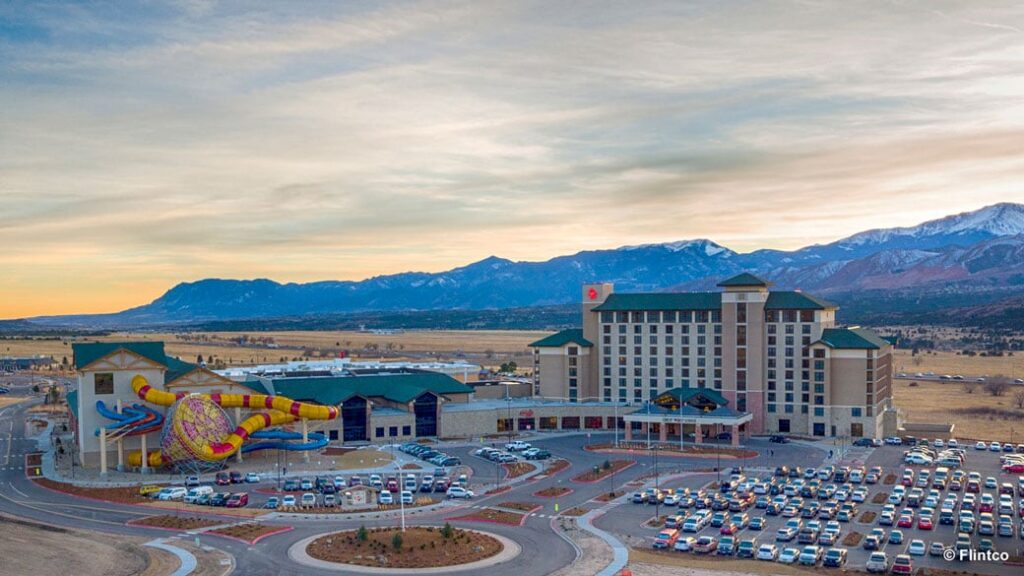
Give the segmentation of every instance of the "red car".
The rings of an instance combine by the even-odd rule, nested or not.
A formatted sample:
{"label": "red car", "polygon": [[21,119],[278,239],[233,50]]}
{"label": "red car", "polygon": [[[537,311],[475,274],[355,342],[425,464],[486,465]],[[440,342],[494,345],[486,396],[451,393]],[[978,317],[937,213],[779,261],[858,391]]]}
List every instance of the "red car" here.
{"label": "red car", "polygon": [[933,522],[931,518],[926,516],[921,516],[918,521],[917,528],[923,530],[933,530],[934,526]]}
{"label": "red car", "polygon": [[217,473],[215,477],[215,481],[216,485],[229,485],[231,482],[230,477],[228,473],[223,471]]}
{"label": "red car", "polygon": [[247,493],[234,493],[227,499],[226,507],[233,508],[238,508],[245,507],[248,503],[248,497]]}
{"label": "red car", "polygon": [[903,486],[909,487],[913,486],[914,480],[913,476],[903,476],[901,482]]}
{"label": "red car", "polygon": [[904,515],[899,517],[897,524],[898,527],[903,528],[911,528],[913,525],[913,517]]}
{"label": "red car", "polygon": [[1016,464],[1010,464],[1004,465],[1002,469],[1004,473],[1024,473],[1024,463],[1018,463]]}
{"label": "red car", "polygon": [[732,523],[728,523],[723,525],[720,529],[720,535],[733,535],[738,532],[739,528],[736,524]]}
{"label": "red car", "polygon": [[911,574],[913,571],[913,564],[909,555],[899,554],[894,560],[891,570],[891,574]]}

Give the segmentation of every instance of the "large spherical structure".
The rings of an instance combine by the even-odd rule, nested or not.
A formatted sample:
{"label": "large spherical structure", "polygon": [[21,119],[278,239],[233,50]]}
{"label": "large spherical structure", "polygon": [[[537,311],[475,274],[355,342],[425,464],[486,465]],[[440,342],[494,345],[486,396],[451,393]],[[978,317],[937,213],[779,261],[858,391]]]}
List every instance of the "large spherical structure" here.
{"label": "large spherical structure", "polygon": [[223,441],[226,435],[233,430],[233,426],[221,407],[212,401],[209,397],[196,394],[182,397],[170,407],[161,434],[161,452],[166,463],[173,463],[202,459],[202,446]]}

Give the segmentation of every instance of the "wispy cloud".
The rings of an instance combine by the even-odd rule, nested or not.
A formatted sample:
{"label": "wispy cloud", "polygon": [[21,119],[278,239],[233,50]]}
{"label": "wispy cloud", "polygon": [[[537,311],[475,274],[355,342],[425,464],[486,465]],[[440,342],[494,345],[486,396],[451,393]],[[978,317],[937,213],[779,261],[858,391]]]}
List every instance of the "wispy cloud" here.
{"label": "wispy cloud", "polygon": [[0,317],[52,312],[109,310],[142,303],[178,281],[210,276],[272,278],[297,281],[449,268],[493,253],[516,259],[540,259],[579,250],[707,236],[736,249],[790,248],[880,226],[903,225],[1000,200],[1022,201],[1024,114],[1024,5],[1005,2],[905,2],[870,5],[835,2],[684,3],[416,2],[227,3],[185,0],[163,4],[29,2],[0,5],[0,270]]}

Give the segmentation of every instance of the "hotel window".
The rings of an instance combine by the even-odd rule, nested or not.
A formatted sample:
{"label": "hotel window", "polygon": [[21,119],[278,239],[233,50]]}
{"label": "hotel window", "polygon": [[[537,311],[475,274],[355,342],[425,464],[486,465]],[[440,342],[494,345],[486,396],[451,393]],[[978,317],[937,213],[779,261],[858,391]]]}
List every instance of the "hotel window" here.
{"label": "hotel window", "polygon": [[788,404],[786,405],[785,406],[785,412],[788,413],[792,413],[794,412],[793,407],[792,405]]}
{"label": "hotel window", "polygon": [[815,397],[815,405],[824,405],[824,400],[823,396],[817,395]]}
{"label": "hotel window", "polygon": [[767,398],[769,402],[775,402],[776,400],[776,393],[774,392],[770,392],[767,394]]}
{"label": "hotel window", "polygon": [[825,358],[825,350],[823,349],[815,349],[813,354],[814,358]]}
{"label": "hotel window", "polygon": [[851,410],[851,416],[857,418],[861,417],[862,415],[862,409],[859,407],[852,407]]}
{"label": "hotel window", "polygon": [[794,348],[790,347],[786,347],[788,348],[785,348],[785,355],[789,357],[795,356],[794,355]]}
{"label": "hotel window", "polygon": [[712,310],[711,313],[711,322],[714,323],[720,323],[721,321],[721,311],[719,310]]}
{"label": "hotel window", "polygon": [[790,403],[794,402],[794,395],[792,392],[788,392],[784,394],[785,402]]}
{"label": "hotel window", "polygon": [[610,335],[607,335],[603,336],[603,344],[606,346],[611,346],[612,342],[611,337]]}
{"label": "hotel window", "polygon": [[411,435],[411,426],[407,425],[406,425],[402,427],[402,434],[403,436],[407,436]]}
{"label": "hotel window", "polygon": [[825,416],[824,415],[824,411],[823,407],[815,407],[814,410],[814,416],[819,417]]}
{"label": "hotel window", "polygon": [[737,398],[737,410],[743,412],[747,411],[746,399],[746,395],[739,395]]}
{"label": "hotel window", "polygon": [[736,321],[738,323],[747,323],[747,308],[746,303],[737,303],[736,308],[736,314],[737,312]]}
{"label": "hotel window", "polygon": [[777,350],[775,347],[771,346],[769,347],[768,348],[768,355],[771,356],[776,356],[777,354]]}
{"label": "hotel window", "polygon": [[389,436],[390,437],[394,437],[398,436],[398,427],[396,426],[391,426],[388,428]]}
{"label": "hotel window", "polygon": [[[630,313],[630,321],[635,324],[638,323],[642,323],[644,320],[644,313],[640,311],[634,311]],[[638,325],[633,328],[637,331],[641,330]]]}
{"label": "hotel window", "polygon": [[803,394],[801,394],[801,402],[806,403],[810,402],[809,401],[809,394],[805,393]]}
{"label": "hotel window", "polygon": [[807,335],[811,334],[811,325],[807,324],[805,324],[801,326],[802,334],[807,334]]}
{"label": "hotel window", "polygon": [[776,382],[773,380],[769,380],[767,384],[768,389],[771,390],[775,390],[776,388]]}
{"label": "hotel window", "polygon": [[689,332],[689,327],[688,323],[680,326],[680,332],[683,334],[688,334]]}
{"label": "hotel window", "polygon": [[815,384],[814,388],[814,392],[817,394],[823,394],[824,392],[824,385],[822,384]]}
{"label": "hotel window", "polygon": [[[707,311],[695,311],[695,320],[698,324],[707,323],[709,316]],[[704,327],[698,326],[698,331],[703,331]]]}
{"label": "hotel window", "polygon": [[[779,316],[778,311],[774,310],[766,310],[765,313],[766,322],[772,323],[779,322]],[[769,326],[769,333],[773,333],[775,326]]]}
{"label": "hotel window", "polygon": [[[675,323],[676,321],[677,315],[675,311],[664,311],[662,321],[667,324]],[[671,332],[671,326],[666,327],[667,332]]]}
{"label": "hotel window", "polygon": [[824,382],[825,379],[823,371],[816,371],[814,374],[814,378],[815,382]]}
{"label": "hotel window", "polygon": [[746,361],[746,348],[736,348],[736,368],[745,368],[747,364]]}
{"label": "hotel window", "polygon": [[637,388],[635,389],[634,390],[634,400],[637,401],[642,401],[643,396],[642,395],[642,389],[638,388]]}
{"label": "hotel window", "polygon": [[96,373],[94,376],[94,394],[99,395],[114,394],[114,377],[113,373]]}
{"label": "hotel window", "polygon": [[865,415],[868,417],[872,417],[873,415],[873,406],[870,405],[865,407]]}
{"label": "hotel window", "polygon": [[656,311],[647,311],[647,323],[657,323],[661,321],[661,316],[660,312]]}
{"label": "hotel window", "polygon": [[568,383],[571,389],[577,387],[577,379],[574,377],[570,377]]}
{"label": "hotel window", "polygon": [[736,378],[737,390],[746,390],[746,371],[737,371]]}
{"label": "hotel window", "polygon": [[769,403],[767,406],[767,412],[770,413],[775,413],[776,411],[776,405],[774,404]]}
{"label": "hotel window", "polygon": [[814,312],[809,310],[800,311],[800,322],[814,322]]}
{"label": "hotel window", "polygon": [[803,414],[807,414],[808,412],[808,406],[806,405],[801,405],[801,413]]}
{"label": "hotel window", "polygon": [[[793,323],[797,321],[797,312],[794,310],[783,310],[783,322],[788,323]],[[787,331],[792,331],[793,327],[791,326],[787,326]]]}
{"label": "hotel window", "polygon": [[384,437],[385,433],[385,428],[383,427],[376,427],[375,430],[375,436],[378,438]]}
{"label": "hotel window", "polygon": [[767,372],[767,378],[772,380],[776,378],[776,370],[770,368]]}
{"label": "hotel window", "polygon": [[608,402],[612,401],[612,397],[611,390],[609,389],[604,389],[603,394],[603,401]]}
{"label": "hotel window", "polygon": [[[673,334],[674,332],[674,325],[670,324],[665,327],[665,333],[668,334]],[[668,342],[671,343],[671,336],[668,337]],[[673,313],[665,313],[668,314],[675,314]]]}
{"label": "hotel window", "polygon": [[619,325],[618,326],[618,330],[617,330],[619,334],[624,334],[627,332],[627,328],[625,324],[621,324]]}
{"label": "hotel window", "polygon": [[642,332],[642,325],[638,324],[634,324],[633,326],[633,330],[634,334],[641,334]]}
{"label": "hotel window", "polygon": [[649,332],[651,335],[650,339],[655,340],[656,338],[655,334],[658,334],[658,327],[657,325],[653,325],[649,327]]}
{"label": "hotel window", "polygon": [[[628,322],[628,312],[616,312],[616,323],[623,324]],[[624,331],[625,326],[619,326],[620,331]]]}
{"label": "hotel window", "polygon": [[[609,311],[602,311],[600,314],[601,322],[605,323],[609,323],[614,322],[614,313]],[[609,326],[605,329],[610,328]]]}

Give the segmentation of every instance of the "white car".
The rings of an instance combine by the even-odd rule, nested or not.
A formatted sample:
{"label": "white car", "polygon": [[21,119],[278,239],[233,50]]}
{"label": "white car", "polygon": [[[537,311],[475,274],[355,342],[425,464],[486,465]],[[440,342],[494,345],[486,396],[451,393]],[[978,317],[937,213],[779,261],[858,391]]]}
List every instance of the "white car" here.
{"label": "white car", "polygon": [[323,497],[323,507],[332,507],[336,506],[336,496],[333,494],[328,494]]}
{"label": "white car", "polygon": [[898,437],[892,436],[884,439],[885,444],[890,445],[902,445],[902,440]]}
{"label": "white car", "polygon": [[454,498],[469,499],[474,497],[474,493],[467,489],[457,486],[453,486],[448,489],[447,494],[446,494],[448,498]]}
{"label": "white car", "polygon": [[792,564],[796,562],[800,555],[800,550],[796,548],[785,548],[779,553],[777,561],[784,564]]}
{"label": "white car", "polygon": [[687,551],[691,551],[697,539],[692,536],[684,536],[679,538],[674,545],[674,550],[686,552]]}
{"label": "white car", "polygon": [[888,571],[889,566],[887,554],[883,552],[876,551],[871,553],[865,567],[868,572],[873,573],[884,573]]}
{"label": "white car", "polygon": [[918,556],[922,556],[926,554],[926,546],[923,540],[915,539],[910,542],[906,552],[911,555]]}
{"label": "white car", "polygon": [[987,450],[987,445],[986,443],[982,441],[978,441],[975,445],[975,449],[981,451]]}
{"label": "white car", "polygon": [[158,494],[158,500],[164,501],[177,500],[182,499],[186,496],[187,492],[186,488],[182,487],[168,487],[161,490]]}
{"label": "white car", "polygon": [[282,507],[296,507],[296,497],[293,495],[285,495],[281,502]]}
{"label": "white car", "polygon": [[516,440],[505,445],[506,450],[513,451],[519,451],[526,450],[531,448],[531,444],[520,440]]}
{"label": "white car", "polygon": [[393,496],[390,491],[384,490],[378,494],[378,505],[389,505],[394,504]]}
{"label": "white car", "polygon": [[773,561],[777,559],[779,554],[776,546],[772,544],[762,544],[757,551],[756,557],[758,560],[769,561]]}
{"label": "white car", "polygon": [[261,479],[257,473],[253,472],[249,472],[245,478],[245,483],[259,483]]}
{"label": "white car", "polygon": [[403,490],[400,495],[401,503],[405,505],[412,505],[414,502],[413,492],[409,490]]}
{"label": "white car", "polygon": [[909,453],[905,458],[905,463],[911,464],[922,465],[929,465],[933,463],[933,459],[922,454],[918,453]]}
{"label": "white car", "polygon": [[300,501],[300,506],[305,507],[312,507],[316,505],[316,498],[315,494],[306,492],[302,495]]}

